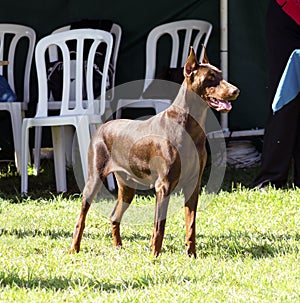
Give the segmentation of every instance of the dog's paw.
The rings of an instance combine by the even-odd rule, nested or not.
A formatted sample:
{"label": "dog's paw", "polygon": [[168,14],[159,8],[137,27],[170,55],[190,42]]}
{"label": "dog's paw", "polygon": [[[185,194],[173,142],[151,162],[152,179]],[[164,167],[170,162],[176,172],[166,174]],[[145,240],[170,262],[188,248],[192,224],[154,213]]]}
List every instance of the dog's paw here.
{"label": "dog's paw", "polygon": [[187,253],[189,257],[194,257],[196,260],[197,256],[196,252],[191,253],[189,252]]}
{"label": "dog's paw", "polygon": [[187,249],[187,254],[189,257],[193,257],[196,258],[197,256],[195,248],[191,248],[191,247]]}
{"label": "dog's paw", "polygon": [[72,247],[66,252],[69,254],[75,254],[79,252],[80,251]]}

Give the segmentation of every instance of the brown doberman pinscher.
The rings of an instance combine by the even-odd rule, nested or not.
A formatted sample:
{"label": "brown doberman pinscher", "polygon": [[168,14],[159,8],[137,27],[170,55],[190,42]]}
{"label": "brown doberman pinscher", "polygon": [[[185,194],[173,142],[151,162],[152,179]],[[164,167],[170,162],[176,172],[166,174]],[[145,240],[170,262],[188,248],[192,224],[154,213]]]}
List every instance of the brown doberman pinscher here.
{"label": "brown doberman pinscher", "polygon": [[206,157],[204,125],[208,106],[220,112],[228,112],[231,108],[230,100],[235,100],[239,94],[239,89],[222,78],[222,72],[208,62],[206,55],[204,55],[199,65],[192,47],[184,68],[184,80],[172,105],[162,112],[144,121],[123,119],[110,121],[104,124],[97,130],[92,139],[89,147],[88,164],[88,179],[83,191],[82,205],[81,212],[76,224],[70,252],[79,252],[86,217],[89,207],[107,175],[112,172],[114,173],[118,184],[118,197],[116,205],[111,215],[111,225],[114,246],[122,246],[120,231],[120,223],[123,215],[134,197],[136,188],[134,184],[142,184],[155,189],[156,199],[154,226],[151,245],[154,256],[158,256],[161,252],[170,195],[177,188],[182,188],[185,200],[185,214],[187,254],[196,256],[195,230],[196,220],[196,214],[201,178],[206,162]]}

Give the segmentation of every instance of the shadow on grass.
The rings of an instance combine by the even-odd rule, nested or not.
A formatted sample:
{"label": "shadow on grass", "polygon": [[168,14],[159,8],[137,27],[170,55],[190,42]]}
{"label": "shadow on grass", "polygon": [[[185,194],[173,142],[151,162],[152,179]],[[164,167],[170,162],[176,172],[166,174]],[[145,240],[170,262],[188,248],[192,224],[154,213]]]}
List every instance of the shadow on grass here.
{"label": "shadow on grass", "polygon": [[204,258],[210,256],[219,256],[223,258],[250,258],[254,259],[269,258],[285,255],[292,253],[300,253],[300,246],[298,242],[300,241],[300,235],[297,233],[293,235],[285,234],[280,235],[271,233],[251,233],[235,231],[228,234],[229,235],[209,236],[199,236],[197,240],[198,244],[198,257]]}
{"label": "shadow on grass", "polygon": [[[44,229],[44,230],[28,228],[29,229],[22,228],[16,229],[18,228],[8,229],[4,228],[0,228],[0,236],[13,236],[20,239],[31,237],[33,238],[38,237],[47,237],[54,240],[64,238],[73,238],[73,230],[65,231],[67,230],[49,229]],[[96,240],[100,238],[108,241],[108,243],[112,242],[112,236],[110,230],[107,232],[99,234],[94,232],[84,231],[83,237],[83,241]],[[150,235],[142,235],[137,232],[131,234],[127,236],[126,235],[122,236],[122,240],[129,242],[150,241]],[[106,226],[109,227],[109,222]]]}
{"label": "shadow on grass", "polygon": [[73,236],[73,232],[71,231],[57,230],[52,230],[48,229],[44,230],[34,229],[26,229],[22,228],[18,229],[4,229],[0,228],[0,236],[14,236],[19,239],[31,237],[44,237],[42,236],[48,237],[51,239],[67,238],[71,238]]}
{"label": "shadow on grass", "polygon": [[[300,234],[282,234],[280,235],[272,233],[251,233],[236,231],[226,235],[201,235],[197,237],[197,254],[198,258],[205,258],[214,256],[218,258],[227,259],[245,258],[256,259],[273,258],[277,256],[282,256],[293,253],[298,254],[300,253]],[[169,234],[167,234],[163,243],[162,253],[168,252],[174,254],[184,252],[184,240]],[[136,243],[140,245],[146,245],[151,250],[150,246],[151,234],[141,234],[137,232],[129,235],[122,236],[123,242],[127,248]],[[104,237],[108,245],[112,245],[112,237],[110,232],[101,236],[102,240]],[[98,237],[92,234],[85,234],[84,237],[85,237],[84,241],[88,241],[88,238],[97,240]]]}
{"label": "shadow on grass", "polygon": [[90,278],[85,280],[83,276],[76,279],[70,278],[72,277],[59,276],[51,278],[43,278],[39,277],[30,272],[26,278],[20,277],[16,270],[8,273],[2,271],[0,274],[0,288],[12,287],[30,289],[52,290],[55,291],[75,289],[82,288],[83,286],[87,289],[92,289],[98,291],[108,291],[106,292],[125,291],[129,288],[134,289],[141,289],[154,284],[153,279],[148,275],[144,277],[140,277],[135,280],[130,280],[128,281],[123,279],[119,282],[113,283],[105,280],[93,279]]}

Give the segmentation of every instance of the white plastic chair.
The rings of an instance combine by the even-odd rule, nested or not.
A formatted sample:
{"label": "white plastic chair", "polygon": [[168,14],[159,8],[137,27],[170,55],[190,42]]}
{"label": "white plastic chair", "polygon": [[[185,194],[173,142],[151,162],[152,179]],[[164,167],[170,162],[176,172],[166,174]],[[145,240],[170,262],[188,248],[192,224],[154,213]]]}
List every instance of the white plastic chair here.
{"label": "white plastic chair", "polygon": [[[113,48],[110,63],[112,66],[114,72],[112,76],[110,86],[111,88],[106,96],[105,106],[105,114],[112,115],[111,103],[114,98],[115,77],[116,73],[118,56],[121,38],[122,32],[121,26],[113,22],[110,32],[113,36],[114,41],[113,44]],[[42,129],[38,127],[35,131],[35,137],[34,160],[34,171],[35,175],[39,174],[41,151]],[[67,165],[72,167],[72,139],[74,134],[72,128],[67,128],[66,126],[65,131],[66,147]],[[49,48],[49,61],[54,62],[58,60],[58,52],[57,47],[53,46]],[[51,33],[53,34],[71,30],[71,25],[66,25],[55,30]],[[59,108],[59,105],[57,101],[53,102],[49,102],[48,106],[49,110],[55,110]]]}
{"label": "white plastic chair", "polygon": [[[38,85],[39,92],[36,117],[24,119],[22,129],[22,158],[21,181],[21,194],[27,194],[28,188],[27,156],[28,150],[29,128],[34,127],[51,126],[54,156],[54,161],[57,192],[64,192],[67,190],[66,179],[66,166],[64,136],[63,126],[71,125],[75,127],[78,141],[84,179],[87,180],[87,161],[88,149],[90,138],[90,124],[95,124],[102,123],[101,117],[105,110],[106,83],[107,79],[109,62],[111,55],[113,43],[113,38],[111,34],[105,31],[88,29],[79,29],[77,30],[67,31],[50,35],[42,39],[37,43],[35,57],[37,69]],[[58,116],[49,116],[49,104],[46,59],[47,50],[54,44],[60,51],[62,55],[63,65],[63,83],[62,98],[61,102],[56,102],[60,106]],[[93,90],[93,69],[94,59],[97,48],[102,43],[106,44],[106,51],[101,82],[101,93],[100,100],[95,100]],[[86,73],[84,71],[83,65],[84,60],[83,56],[84,42],[87,40],[92,41],[88,54]],[[67,41],[76,41],[76,60],[71,60]],[[70,89],[71,83],[71,79],[75,79],[75,99],[70,98],[71,94]],[[84,72],[86,75],[86,82],[87,100],[83,100],[83,90]]]}
{"label": "white plastic chair", "polygon": [[[22,121],[24,114],[28,107],[28,103],[30,99],[30,74],[36,38],[36,32],[31,28],[26,26],[14,24],[0,24],[0,61],[8,61],[8,65],[4,66],[0,66],[0,74],[6,77],[10,86],[17,96],[17,101],[13,102],[0,102],[0,110],[9,112],[11,118],[15,157],[15,162],[17,170],[20,172],[21,160],[21,137]],[[21,80],[20,88],[16,83]]]}
{"label": "white plastic chair", "polygon": [[[129,108],[153,108],[156,114],[160,112],[169,106],[173,100],[167,99],[146,99],[142,96],[156,76],[157,63],[158,53],[157,55],[158,43],[162,36],[167,36],[171,38],[171,56],[169,60],[169,67],[172,68],[183,67],[192,45],[196,53],[198,53],[198,48],[202,45],[206,46],[212,30],[212,26],[209,22],[201,20],[183,20],[164,24],[156,27],[152,29],[147,38],[146,45],[146,67],[144,87],[143,88],[142,93],[139,99],[122,99],[118,100],[116,110],[116,118],[121,118],[122,113],[122,109]],[[204,49],[203,48],[199,55],[200,58]]]}

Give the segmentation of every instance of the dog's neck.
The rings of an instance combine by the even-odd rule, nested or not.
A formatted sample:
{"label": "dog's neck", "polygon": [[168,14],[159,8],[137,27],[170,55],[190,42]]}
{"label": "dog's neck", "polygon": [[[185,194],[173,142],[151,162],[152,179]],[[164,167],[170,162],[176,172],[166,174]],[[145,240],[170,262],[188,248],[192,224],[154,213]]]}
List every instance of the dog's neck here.
{"label": "dog's neck", "polygon": [[185,113],[189,115],[202,127],[204,127],[206,117],[207,113],[208,107],[205,101],[197,94],[189,88],[186,80],[184,80],[174,101],[171,107],[170,108],[171,111],[173,106],[180,110],[181,113]]}

